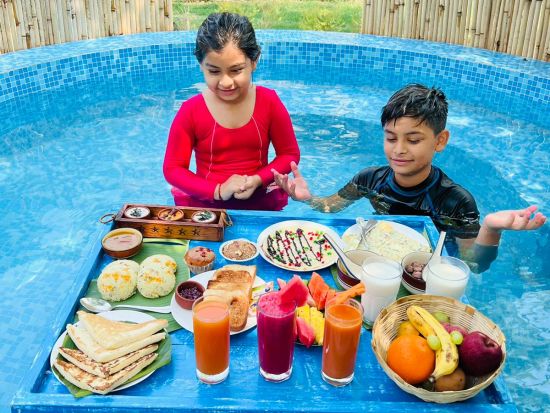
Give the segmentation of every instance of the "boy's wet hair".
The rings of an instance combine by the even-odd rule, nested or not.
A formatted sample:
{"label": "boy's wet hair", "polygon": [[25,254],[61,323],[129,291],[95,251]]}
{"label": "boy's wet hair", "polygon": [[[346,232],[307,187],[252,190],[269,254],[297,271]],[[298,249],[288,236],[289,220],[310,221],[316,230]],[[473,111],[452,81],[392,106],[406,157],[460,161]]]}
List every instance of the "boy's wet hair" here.
{"label": "boy's wet hair", "polygon": [[232,13],[225,12],[221,13],[212,13],[202,23],[198,30],[194,54],[201,64],[207,53],[211,51],[219,52],[230,42],[240,49],[245,55],[253,61],[257,61],[260,55],[261,50],[256,40],[254,28],[247,17]]}
{"label": "boy's wet hair", "polygon": [[395,121],[399,118],[406,117],[417,119],[420,124],[424,122],[433,130],[436,135],[445,129],[448,111],[448,106],[446,98],[443,92],[439,89],[433,87],[429,88],[420,84],[409,84],[392,95],[387,104],[383,107],[381,117],[382,128],[390,121]]}

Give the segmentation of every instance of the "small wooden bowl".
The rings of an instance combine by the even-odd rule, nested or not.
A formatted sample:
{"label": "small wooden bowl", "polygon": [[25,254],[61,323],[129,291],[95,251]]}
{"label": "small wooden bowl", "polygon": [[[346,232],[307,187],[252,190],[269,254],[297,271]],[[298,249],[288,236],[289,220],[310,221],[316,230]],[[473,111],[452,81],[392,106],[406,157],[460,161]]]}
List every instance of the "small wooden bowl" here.
{"label": "small wooden bowl", "polygon": [[141,250],[143,243],[143,236],[140,231],[133,228],[119,228],[111,231],[103,237],[102,244],[104,251],[113,258],[122,259],[131,257],[135,255]]}
{"label": "small wooden bowl", "polygon": [[[194,302],[203,295],[205,289],[204,286],[195,281],[189,280],[181,283],[177,286],[175,294],[175,300],[178,305],[183,308],[187,310],[191,310]],[[193,299],[184,296],[184,291],[192,288],[196,288],[200,292],[199,296]]]}
{"label": "small wooden bowl", "polygon": [[161,210],[160,210],[157,215],[158,219],[165,221],[179,221],[183,219],[184,217],[184,211],[180,209],[176,208],[166,208]]}

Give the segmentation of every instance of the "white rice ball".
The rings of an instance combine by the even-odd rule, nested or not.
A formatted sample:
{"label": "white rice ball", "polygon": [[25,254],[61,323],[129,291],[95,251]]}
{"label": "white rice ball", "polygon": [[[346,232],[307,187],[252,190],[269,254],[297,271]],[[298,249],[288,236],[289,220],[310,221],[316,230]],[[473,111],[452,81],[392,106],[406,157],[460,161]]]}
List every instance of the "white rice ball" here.
{"label": "white rice ball", "polygon": [[140,265],[141,268],[150,267],[156,267],[163,266],[169,268],[174,274],[177,269],[177,264],[175,260],[170,256],[163,254],[156,254],[146,258]]}
{"label": "white rice ball", "polygon": [[141,267],[138,275],[137,286],[139,292],[146,298],[156,298],[166,296],[174,289],[176,281],[175,274],[167,267],[159,265],[157,266],[151,266]]}
{"label": "white rice ball", "polygon": [[110,301],[122,301],[132,296],[136,291],[139,268],[139,264],[131,260],[118,260],[107,265],[101,273],[97,281],[97,287],[103,299]]}

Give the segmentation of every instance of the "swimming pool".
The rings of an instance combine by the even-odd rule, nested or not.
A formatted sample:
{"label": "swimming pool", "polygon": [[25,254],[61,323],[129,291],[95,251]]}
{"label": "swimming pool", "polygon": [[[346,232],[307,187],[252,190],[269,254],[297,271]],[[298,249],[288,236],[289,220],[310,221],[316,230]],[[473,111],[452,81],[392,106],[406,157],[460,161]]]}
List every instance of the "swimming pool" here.
{"label": "swimming pool", "polygon": [[[0,212],[3,234],[0,268],[0,298],[5,310],[1,314],[0,406],[6,409],[40,345],[46,340],[64,289],[69,288],[99,229],[98,216],[118,210],[123,202],[172,203],[161,169],[168,127],[181,102],[199,90],[201,80],[192,51],[193,33],[157,33],[68,44],[0,56]],[[549,179],[550,153],[550,65],[468,48],[366,36],[326,33],[260,31],[258,35],[264,51],[255,81],[277,90],[291,114],[302,151],[302,169],[317,194],[328,195],[364,166],[386,163],[382,152],[379,110],[394,90],[411,81],[441,86],[450,99],[450,144],[435,162],[474,194],[483,215],[492,210],[538,204],[547,214],[550,209]],[[538,411],[550,402],[550,370],[547,346],[550,341],[550,269],[548,264],[549,224],[536,233],[506,233],[498,260],[488,272],[473,277],[468,289],[470,301],[502,327],[508,339],[509,360],[505,372],[506,382],[521,411]],[[364,200],[343,212],[351,217],[372,212],[371,206]],[[310,210],[304,205],[293,203],[282,213],[295,216]]]}

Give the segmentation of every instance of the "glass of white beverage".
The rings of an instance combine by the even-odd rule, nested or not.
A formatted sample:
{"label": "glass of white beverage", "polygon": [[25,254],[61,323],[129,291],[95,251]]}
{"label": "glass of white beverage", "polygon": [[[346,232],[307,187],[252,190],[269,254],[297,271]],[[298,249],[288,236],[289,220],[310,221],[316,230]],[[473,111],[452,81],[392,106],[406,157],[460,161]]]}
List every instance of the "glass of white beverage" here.
{"label": "glass of white beverage", "polygon": [[464,294],[470,274],[470,270],[466,263],[459,259],[454,257],[440,257],[429,262],[424,271],[424,276],[426,280],[426,294],[445,296],[459,299]]}
{"label": "glass of white beverage", "polygon": [[369,257],[364,260],[362,266],[363,269],[362,280],[365,285],[366,292],[361,296],[361,303],[364,309],[363,320],[369,324],[373,324],[380,311],[385,307],[395,301],[400,286],[402,269],[401,264],[392,260],[380,256],[378,257]]}

